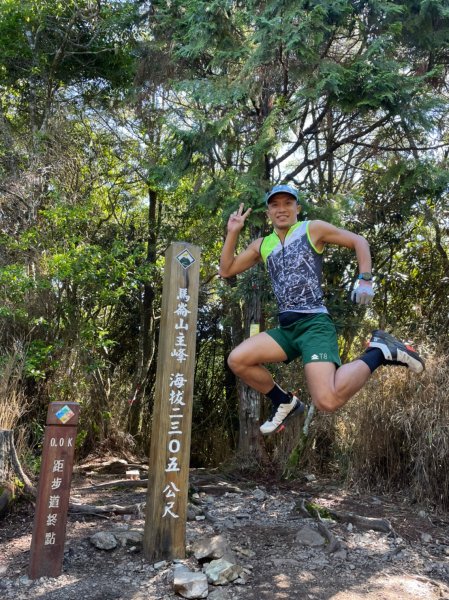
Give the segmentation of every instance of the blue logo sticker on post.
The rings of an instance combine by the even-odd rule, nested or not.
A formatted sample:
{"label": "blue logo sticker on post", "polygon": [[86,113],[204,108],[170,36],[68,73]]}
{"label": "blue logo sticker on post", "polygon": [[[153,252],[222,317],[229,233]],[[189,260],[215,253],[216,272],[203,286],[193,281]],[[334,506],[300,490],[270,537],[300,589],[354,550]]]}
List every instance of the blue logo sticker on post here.
{"label": "blue logo sticker on post", "polygon": [[195,259],[187,249],[186,249],[176,256],[176,258],[180,264],[181,264],[184,269],[188,269],[195,261]]}
{"label": "blue logo sticker on post", "polygon": [[65,406],[61,408],[58,412],[55,413],[55,416],[64,424],[66,424],[75,414],[66,404]]}

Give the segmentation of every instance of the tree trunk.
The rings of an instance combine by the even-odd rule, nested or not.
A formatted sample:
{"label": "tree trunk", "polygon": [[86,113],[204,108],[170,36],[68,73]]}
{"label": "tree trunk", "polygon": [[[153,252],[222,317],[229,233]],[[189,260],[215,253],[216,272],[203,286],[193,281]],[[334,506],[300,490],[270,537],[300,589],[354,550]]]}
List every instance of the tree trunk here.
{"label": "tree trunk", "polygon": [[13,472],[11,466],[11,462],[10,458],[12,450],[12,444],[13,440],[12,431],[8,430],[0,430],[0,517],[3,517],[6,513],[14,497],[14,487],[12,483],[12,478]]}
{"label": "tree trunk", "polygon": [[[227,361],[229,354],[236,346],[242,342],[244,338],[243,317],[240,303],[226,293],[223,296],[223,314],[227,316],[223,325],[223,332],[222,336],[223,342],[223,354],[224,384],[227,406],[232,406],[233,422],[237,422],[239,415],[238,407],[240,394],[238,388],[237,380],[234,374],[229,367]],[[236,287],[236,277],[224,280],[225,284],[231,289]]]}
{"label": "tree trunk", "polygon": [[265,451],[261,444],[261,435],[259,429],[260,421],[261,394],[243,383],[241,380],[238,385],[239,401],[239,444],[238,448],[239,462],[245,467],[254,465],[260,461],[265,455]]}
{"label": "tree trunk", "polygon": [[[253,466],[257,463],[264,461],[266,454],[265,447],[261,444],[262,437],[259,431],[262,395],[239,380],[238,388],[239,404],[239,440],[238,453],[241,464],[245,466]],[[244,309],[245,331],[247,338],[250,334],[252,326],[260,330],[262,317],[260,291],[258,282],[258,271],[259,267],[255,267],[254,283],[251,286],[251,292],[250,297],[245,304]]]}
{"label": "tree trunk", "polygon": [[309,430],[310,425],[315,414],[315,406],[311,404],[307,412],[305,420],[296,444],[291,451],[284,469],[283,476],[285,479],[294,478],[297,474],[298,467],[307,445]]}
{"label": "tree trunk", "polygon": [[0,429],[0,481],[7,482],[11,480],[13,472],[11,457],[12,452],[13,438],[13,430],[8,430]]}
{"label": "tree trunk", "polygon": [[[133,394],[130,400],[127,429],[132,436],[137,437],[141,428],[141,416],[150,367],[155,354],[155,335],[154,310],[154,285],[152,281],[147,281],[144,286],[141,308],[141,330],[139,342],[139,352],[138,363],[134,379]],[[160,213],[157,218],[158,199],[156,190],[149,189],[149,201],[146,262],[150,265],[154,265],[156,261],[156,251],[157,233],[159,229]]]}
{"label": "tree trunk", "polygon": [[14,432],[11,430],[0,429],[0,517],[5,514],[14,498],[14,476],[22,482],[24,487],[24,491],[36,497],[36,490],[35,488],[23,470],[17,455],[14,443]]}

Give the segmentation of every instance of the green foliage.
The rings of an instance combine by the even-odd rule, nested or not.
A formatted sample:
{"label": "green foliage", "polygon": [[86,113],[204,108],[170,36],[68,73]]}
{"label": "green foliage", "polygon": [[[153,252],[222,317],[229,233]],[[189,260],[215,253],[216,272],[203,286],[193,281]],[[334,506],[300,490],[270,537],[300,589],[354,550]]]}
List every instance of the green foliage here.
{"label": "green foliage", "polygon": [[26,77],[36,78],[49,76],[66,84],[80,81],[84,78],[99,77],[116,85],[123,83],[123,76],[127,74],[132,63],[129,51],[129,45],[132,40],[129,36],[130,30],[136,17],[136,5],[132,2],[109,2],[95,5],[87,0],[62,2],[55,0],[24,1],[6,0],[0,6],[0,50],[2,58],[2,68],[0,72],[5,83],[12,84],[19,90],[27,86]]}
{"label": "green foliage", "polygon": [[305,506],[307,510],[311,515],[315,517],[317,513],[321,518],[326,519],[331,519],[332,517],[331,513],[324,507],[323,507],[316,503],[312,502],[305,502]]}
{"label": "green foliage", "polygon": [[21,456],[21,460],[27,471],[30,471],[33,475],[38,476],[40,472],[41,468],[42,456],[38,456],[33,452],[27,449]]}
{"label": "green foliage", "polygon": [[82,428],[78,430],[75,442],[75,446],[77,450],[80,450],[83,446],[85,442],[88,435],[88,432],[84,429]]}
{"label": "green foliage", "polygon": [[0,268],[0,288],[1,294],[0,317],[5,318],[24,319],[28,316],[24,304],[24,298],[34,287],[34,282],[29,276],[24,265],[16,264],[12,263]]}
{"label": "green foliage", "polygon": [[41,340],[36,339],[31,342],[27,350],[24,366],[24,373],[26,376],[36,380],[45,379],[46,375],[46,368],[48,368],[48,362],[51,357],[54,347],[52,344],[48,344]]}
{"label": "green foliage", "polygon": [[[14,489],[18,489],[18,490],[22,491],[24,487],[24,483],[17,477],[16,476],[13,480]],[[14,500],[14,495],[13,498]]]}

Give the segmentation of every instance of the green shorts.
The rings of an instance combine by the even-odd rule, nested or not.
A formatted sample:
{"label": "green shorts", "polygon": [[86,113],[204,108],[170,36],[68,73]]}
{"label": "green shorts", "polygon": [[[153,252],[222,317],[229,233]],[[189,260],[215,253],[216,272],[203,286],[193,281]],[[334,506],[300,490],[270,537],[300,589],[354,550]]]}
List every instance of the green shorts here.
{"label": "green shorts", "polygon": [[301,319],[288,326],[280,326],[274,329],[266,331],[281,347],[287,355],[286,363],[290,362],[296,358],[302,357],[303,364],[318,362],[330,362],[335,363],[337,367],[341,365],[335,326],[330,316],[325,313],[316,313]]}

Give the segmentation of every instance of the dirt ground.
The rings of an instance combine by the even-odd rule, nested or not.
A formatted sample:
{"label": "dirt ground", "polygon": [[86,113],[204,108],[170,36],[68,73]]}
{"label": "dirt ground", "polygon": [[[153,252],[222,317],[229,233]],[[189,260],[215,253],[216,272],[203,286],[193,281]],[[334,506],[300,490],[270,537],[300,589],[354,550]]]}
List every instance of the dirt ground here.
{"label": "dirt ground", "polygon": [[[209,600],[285,600],[289,599],[328,600],[449,600],[449,515],[438,515],[421,506],[411,505],[403,498],[379,497],[350,492],[330,481],[296,482],[274,486],[265,483],[225,478],[219,474],[201,471],[191,474],[196,514],[187,524],[187,558],[181,562],[198,572],[202,567],[191,553],[191,546],[196,540],[221,534],[228,540],[246,576],[226,586],[209,586]],[[30,581],[27,576],[33,517],[33,505],[21,503],[0,522],[0,595],[1,599],[90,600],[167,600],[180,597],[173,590],[173,563],[149,564],[143,556],[140,545],[118,547],[110,551],[96,549],[88,539],[95,533],[119,530],[142,530],[144,526],[143,514],[84,516],[69,514],[63,573],[59,578]],[[341,545],[338,552],[329,553],[325,546],[314,548],[302,545],[297,536],[305,525],[316,527],[314,518],[304,518],[297,510],[302,498],[337,511],[350,511],[359,515],[388,519],[395,533],[359,529],[350,523],[328,522],[328,526]],[[92,491],[92,484],[117,479],[117,475],[77,475],[72,482],[72,498],[77,502],[99,505],[110,504],[128,505],[145,501],[145,487],[127,489],[121,487]]]}

